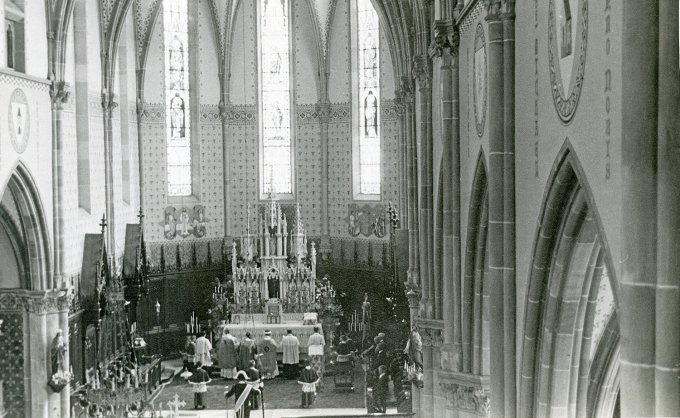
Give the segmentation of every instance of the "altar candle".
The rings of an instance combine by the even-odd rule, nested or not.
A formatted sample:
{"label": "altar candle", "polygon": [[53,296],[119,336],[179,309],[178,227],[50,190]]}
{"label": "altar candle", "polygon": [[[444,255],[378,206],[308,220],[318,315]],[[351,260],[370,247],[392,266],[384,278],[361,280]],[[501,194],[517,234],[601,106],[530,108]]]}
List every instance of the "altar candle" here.
{"label": "altar candle", "polygon": [[126,388],[130,388],[130,377],[128,374],[126,377]]}

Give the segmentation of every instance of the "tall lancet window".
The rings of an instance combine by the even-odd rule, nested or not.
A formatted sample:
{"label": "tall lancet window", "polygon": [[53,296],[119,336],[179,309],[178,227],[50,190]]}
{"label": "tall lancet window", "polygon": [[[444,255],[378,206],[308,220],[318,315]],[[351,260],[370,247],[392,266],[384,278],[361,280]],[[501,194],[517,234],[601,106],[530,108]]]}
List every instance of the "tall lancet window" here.
{"label": "tall lancet window", "polygon": [[191,150],[188,61],[188,27],[187,0],[163,0],[164,16],[165,72],[165,88],[167,137],[167,162],[168,196],[188,196],[192,194]]}
{"label": "tall lancet window", "polygon": [[380,39],[378,15],[372,4],[371,0],[356,0],[355,37],[356,53],[354,54],[357,65],[353,83],[356,90],[354,107],[355,113],[355,131],[353,144],[354,178],[354,197],[358,199],[370,199],[379,198],[381,191],[380,100]]}
{"label": "tall lancet window", "polygon": [[260,189],[262,197],[271,193],[279,195],[293,195],[293,168],[291,117],[290,34],[289,0],[259,0],[260,98],[259,102],[260,110]]}

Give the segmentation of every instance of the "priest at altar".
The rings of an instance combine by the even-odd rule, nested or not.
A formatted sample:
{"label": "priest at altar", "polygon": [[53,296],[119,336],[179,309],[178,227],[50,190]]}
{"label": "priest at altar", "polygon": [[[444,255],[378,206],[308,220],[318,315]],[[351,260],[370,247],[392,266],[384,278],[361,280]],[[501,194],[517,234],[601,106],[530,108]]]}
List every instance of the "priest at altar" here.
{"label": "priest at altar", "polygon": [[300,346],[298,338],[293,334],[292,330],[287,330],[287,335],[282,339],[283,357],[283,373],[285,378],[290,379],[294,379],[298,376],[299,356],[299,346]]}
{"label": "priest at altar", "polygon": [[271,379],[279,375],[277,359],[277,352],[278,346],[275,340],[271,336],[271,330],[265,330],[263,339],[258,344],[258,353],[260,357],[261,373],[263,379]]}

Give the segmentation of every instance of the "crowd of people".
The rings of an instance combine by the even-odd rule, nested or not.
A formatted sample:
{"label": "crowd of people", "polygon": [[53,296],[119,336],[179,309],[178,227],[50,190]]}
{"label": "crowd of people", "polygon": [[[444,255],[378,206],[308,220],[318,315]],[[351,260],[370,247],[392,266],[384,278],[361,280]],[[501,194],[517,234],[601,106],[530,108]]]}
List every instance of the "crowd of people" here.
{"label": "crowd of people", "polygon": [[[237,380],[235,384],[224,393],[226,398],[234,397],[237,417],[248,418],[251,410],[259,408],[264,381],[280,375],[286,379],[295,380],[301,385],[302,393],[301,407],[307,408],[312,406],[317,392],[321,387],[321,382],[325,369],[325,359],[324,354],[325,340],[318,327],[314,327],[314,332],[310,337],[308,343],[308,358],[304,363],[304,368],[300,371],[300,341],[290,329],[278,344],[271,336],[271,331],[266,330],[261,341],[255,341],[249,332],[241,342],[231,334],[226,326],[221,326],[213,347],[205,331],[198,336],[187,336],[183,356],[184,369],[181,375],[192,384],[194,395],[194,409],[205,409],[204,396],[211,379],[207,368],[219,369],[220,378],[228,380]],[[280,347],[283,353],[281,374],[278,367],[277,354]]]}

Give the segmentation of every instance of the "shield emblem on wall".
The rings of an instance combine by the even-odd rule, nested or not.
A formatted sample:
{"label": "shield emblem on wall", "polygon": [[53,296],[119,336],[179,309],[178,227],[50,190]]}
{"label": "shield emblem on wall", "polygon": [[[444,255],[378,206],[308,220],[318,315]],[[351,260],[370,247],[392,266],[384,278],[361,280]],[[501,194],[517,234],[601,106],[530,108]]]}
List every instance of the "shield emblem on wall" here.
{"label": "shield emblem on wall", "polygon": [[11,96],[9,108],[9,125],[12,145],[17,153],[23,153],[27,146],[29,138],[30,128],[30,118],[27,99],[23,91],[19,89],[15,89]]}
{"label": "shield emblem on wall", "polygon": [[550,0],[548,28],[550,80],[553,99],[557,112],[562,121],[566,123],[572,119],[577,107],[582,87],[585,68],[588,22],[588,0]]}

